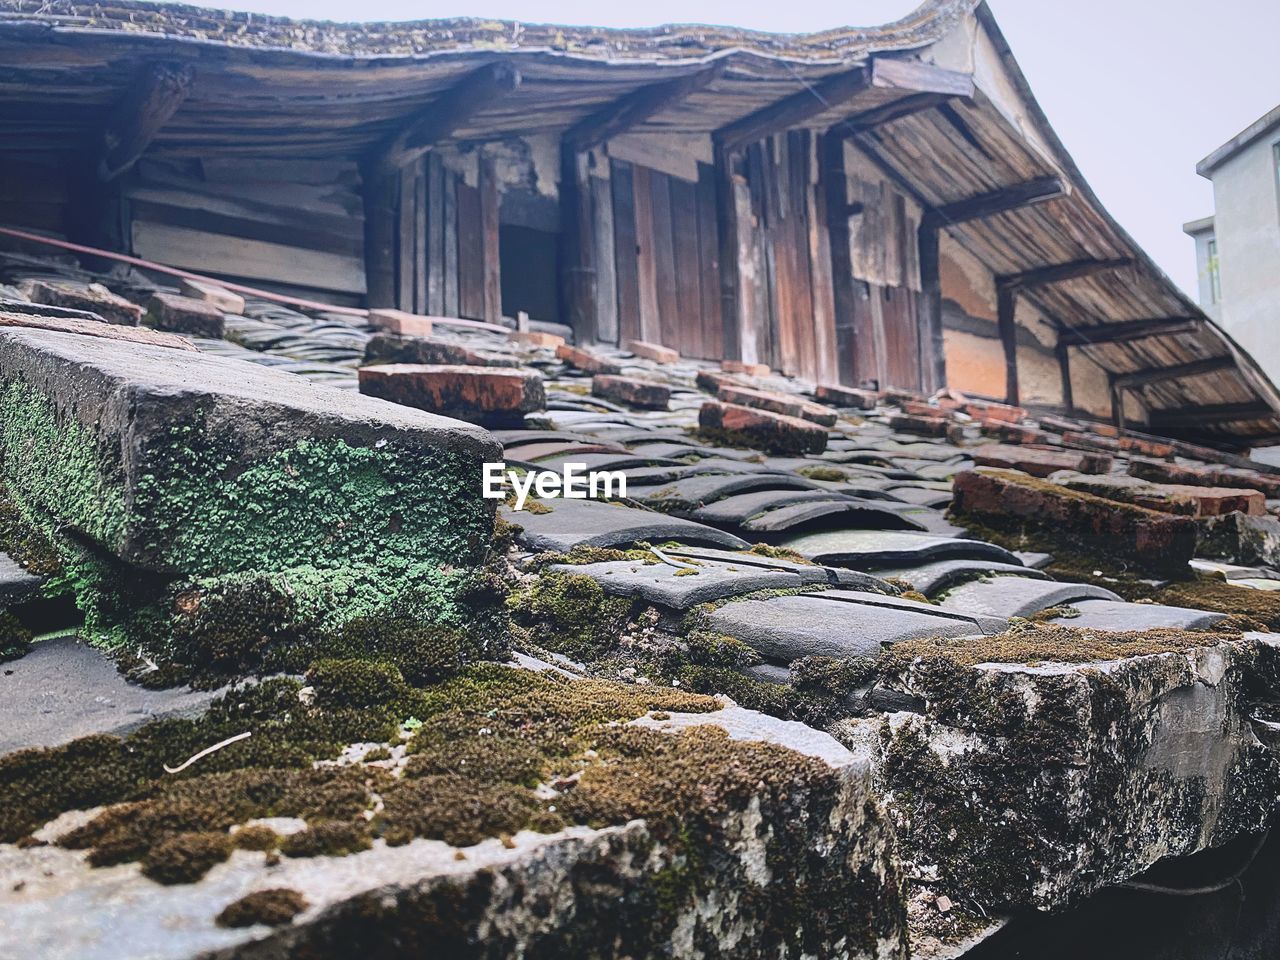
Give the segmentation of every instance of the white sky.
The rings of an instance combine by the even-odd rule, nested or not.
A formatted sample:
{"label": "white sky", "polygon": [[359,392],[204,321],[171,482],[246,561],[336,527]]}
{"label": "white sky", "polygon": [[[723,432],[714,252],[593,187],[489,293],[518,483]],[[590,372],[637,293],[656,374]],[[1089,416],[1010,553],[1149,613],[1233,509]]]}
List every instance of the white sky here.
{"label": "white sky", "polygon": [[[1194,173],[1196,161],[1280,103],[1280,1],[1268,0],[989,0],[997,19],[1051,123],[1101,199],[1150,254],[1188,293],[1196,294],[1193,242],[1181,232],[1181,223],[1212,213],[1212,186]],[[669,22],[700,22],[785,32],[804,32],[844,25],[878,24],[898,18],[917,6],[916,0],[864,0],[854,6],[829,0],[771,0],[752,3],[730,0],[647,0],[642,4],[576,0],[452,0],[426,3],[394,0],[196,0],[207,5],[297,17],[340,20],[395,20],[464,16],[606,26],[649,26]]]}

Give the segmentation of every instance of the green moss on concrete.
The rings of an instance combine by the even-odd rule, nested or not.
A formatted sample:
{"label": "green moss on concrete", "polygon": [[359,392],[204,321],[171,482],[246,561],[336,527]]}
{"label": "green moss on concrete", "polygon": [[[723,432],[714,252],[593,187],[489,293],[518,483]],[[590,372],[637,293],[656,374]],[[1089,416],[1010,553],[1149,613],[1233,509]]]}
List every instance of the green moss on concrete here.
{"label": "green moss on concrete", "polygon": [[0,662],[21,657],[29,650],[32,638],[32,634],[13,614],[6,610],[0,610]]}
{"label": "green moss on concrete", "polygon": [[615,643],[625,627],[632,605],[631,599],[608,595],[595,579],[585,575],[553,572],[545,572],[528,589],[512,595],[509,602],[512,615],[516,623],[529,632],[533,641],[544,648],[581,660],[590,660],[599,657]]}

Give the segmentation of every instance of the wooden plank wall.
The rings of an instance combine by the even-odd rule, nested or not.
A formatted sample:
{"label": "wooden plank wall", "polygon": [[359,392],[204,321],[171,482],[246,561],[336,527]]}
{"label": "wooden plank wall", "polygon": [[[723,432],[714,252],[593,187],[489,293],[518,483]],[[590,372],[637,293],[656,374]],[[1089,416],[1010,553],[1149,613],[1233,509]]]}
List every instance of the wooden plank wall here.
{"label": "wooden plank wall", "polygon": [[[611,280],[616,311],[616,329],[619,342],[636,338],[662,343],[689,357],[721,359],[723,347],[718,248],[716,230],[714,169],[699,162],[697,183],[615,158],[610,161],[611,209],[613,268]],[[602,324],[601,339],[606,339]]]}
{"label": "wooden plank wall", "polygon": [[497,230],[498,189],[491,165],[481,161],[478,186],[470,186],[463,175],[445,165],[436,154],[430,153],[402,170],[396,251],[399,308],[424,315],[461,317],[495,322],[501,317]]}
{"label": "wooden plank wall", "polygon": [[738,235],[738,327],[743,359],[753,359],[788,374],[816,380],[837,380],[838,366],[832,262],[827,226],[827,189],[819,181],[815,137],[809,130],[794,130],[749,145],[736,163],[732,178]]}
{"label": "wooden plank wall", "polygon": [[5,158],[0,163],[0,223],[61,238],[65,236],[68,199],[66,168],[54,158],[41,162]]}
{"label": "wooden plank wall", "polygon": [[144,159],[129,175],[123,189],[130,246],[135,255],[165,264],[231,278],[271,282],[355,302],[364,293],[363,220],[359,175],[355,163],[317,160],[218,160],[164,162]]}

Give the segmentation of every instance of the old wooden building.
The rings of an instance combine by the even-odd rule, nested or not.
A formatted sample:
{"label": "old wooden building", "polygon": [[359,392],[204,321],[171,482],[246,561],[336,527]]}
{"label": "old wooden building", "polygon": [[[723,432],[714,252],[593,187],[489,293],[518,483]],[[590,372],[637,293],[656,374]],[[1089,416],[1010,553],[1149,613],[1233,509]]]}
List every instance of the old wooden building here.
{"label": "old wooden building", "polygon": [[1043,116],[985,3],[929,0],[908,18],[885,26],[792,37],[692,26],[623,31],[472,20],[350,25],[308,23],[174,5],[64,0],[0,0],[0,222],[167,264],[347,306],[393,306],[423,314],[497,321],[520,314],[570,325],[580,342],[659,341],[691,357],[759,362],[806,379],[930,391],[940,388],[1142,424],[1154,431],[1243,446],[1280,440],[1280,396],[1258,368],[1169,281],[1100,205]]}

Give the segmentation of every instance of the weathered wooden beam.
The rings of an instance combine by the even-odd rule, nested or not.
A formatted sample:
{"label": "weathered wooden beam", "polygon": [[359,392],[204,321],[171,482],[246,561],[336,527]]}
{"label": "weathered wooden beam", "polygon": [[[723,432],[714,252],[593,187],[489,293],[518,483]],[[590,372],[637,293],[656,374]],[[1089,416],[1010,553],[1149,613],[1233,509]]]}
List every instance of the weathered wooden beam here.
{"label": "weathered wooden beam", "polygon": [[1114,383],[1121,389],[1131,389],[1149,384],[1168,380],[1189,378],[1236,368],[1235,357],[1224,355],[1171,366],[1147,369],[1114,375]]}
{"label": "weathered wooden beam", "polygon": [[500,243],[500,215],[501,197],[495,158],[491,153],[481,149],[479,159],[478,186],[483,264],[483,320],[497,324],[502,318]]}
{"label": "weathered wooden beam", "polygon": [[710,67],[672,80],[646,86],[588,116],[566,131],[562,139],[566,148],[575,151],[586,151],[641,124],[666,108],[682,101],[690,95],[703,89],[720,77],[726,67],[723,60]]}
{"label": "weathered wooden beam", "polygon": [[953,95],[927,92],[909,95],[898,100],[852,115],[835,126],[848,137],[865,133],[882,125],[935,108],[949,101]]}
{"label": "weathered wooden beam", "polygon": [[1017,355],[1016,322],[1016,310],[1017,292],[1015,288],[1000,286],[997,292],[997,326],[1004,353],[1006,372],[1006,391],[1005,402],[1016,407],[1020,401],[1020,394]]}
{"label": "weathered wooden beam", "polygon": [[1195,429],[1207,423],[1219,423],[1275,416],[1276,412],[1264,401],[1252,401],[1250,402],[1209,405],[1192,408],[1158,409],[1149,412],[1149,424],[1155,429]]}
{"label": "weathered wooden beam", "polygon": [[1201,323],[1192,317],[1177,317],[1175,318],[1128,321],[1109,324],[1095,324],[1079,327],[1061,329],[1059,333],[1059,344],[1071,347],[1078,347],[1096,344],[1127,342],[1154,336],[1194,332]]}
{"label": "weathered wooden beam", "polygon": [[918,252],[921,291],[918,300],[918,341],[921,358],[921,370],[924,389],[930,393],[946,386],[945,344],[942,316],[942,296],[940,270],[940,231],[936,225],[922,222],[918,230]]}
{"label": "weathered wooden beam", "polygon": [[1126,427],[1124,408],[1124,389],[1118,381],[1117,377],[1113,375],[1109,378],[1109,389],[1111,402],[1113,423],[1119,435],[1124,436]]}
{"label": "weathered wooden beam", "polygon": [[996,280],[999,287],[1013,289],[1025,289],[1093,275],[1097,273],[1129,267],[1134,263],[1131,258],[1100,259],[1086,259],[1044,266],[1013,274],[997,276]]}
{"label": "weathered wooden beam", "polygon": [[859,68],[829,77],[794,94],[754,112],[715,131],[714,136],[716,145],[723,150],[732,150],[788,128],[799,126],[864,92],[872,85],[872,74],[869,66]]}
{"label": "weathered wooden beam", "polygon": [[130,169],[148,147],[157,133],[172,116],[189,95],[195,75],[194,68],[189,64],[151,63],[144,69],[142,75],[108,117],[101,134],[101,151],[96,163],[96,176],[100,182],[109,182]]}
{"label": "weathered wooden beam", "polygon": [[1069,415],[1074,413],[1074,407],[1073,387],[1071,378],[1070,351],[1066,345],[1060,340],[1055,349],[1055,354],[1059,367],[1061,383],[1062,403],[1065,410]]}
{"label": "weathered wooden beam", "polygon": [[561,238],[562,250],[559,279],[562,302],[568,324],[574,330],[576,343],[588,343],[597,339],[597,299],[596,294],[597,270],[593,232],[592,192],[589,179],[588,154],[575,150],[564,140],[561,147],[561,168],[559,188],[562,230]]}
{"label": "weathered wooden beam", "polygon": [[1068,187],[1058,176],[1048,176],[1032,180],[936,207],[925,214],[924,221],[937,226],[950,226],[977,219],[985,218],[1065,196],[1068,192]]}
{"label": "weathered wooden beam", "polygon": [[374,150],[373,165],[386,169],[397,169],[421,157],[435,145],[444,140],[486,106],[515,90],[521,84],[521,75],[515,67],[503,60],[480,68],[443,93],[428,105],[408,118],[402,126]]}

